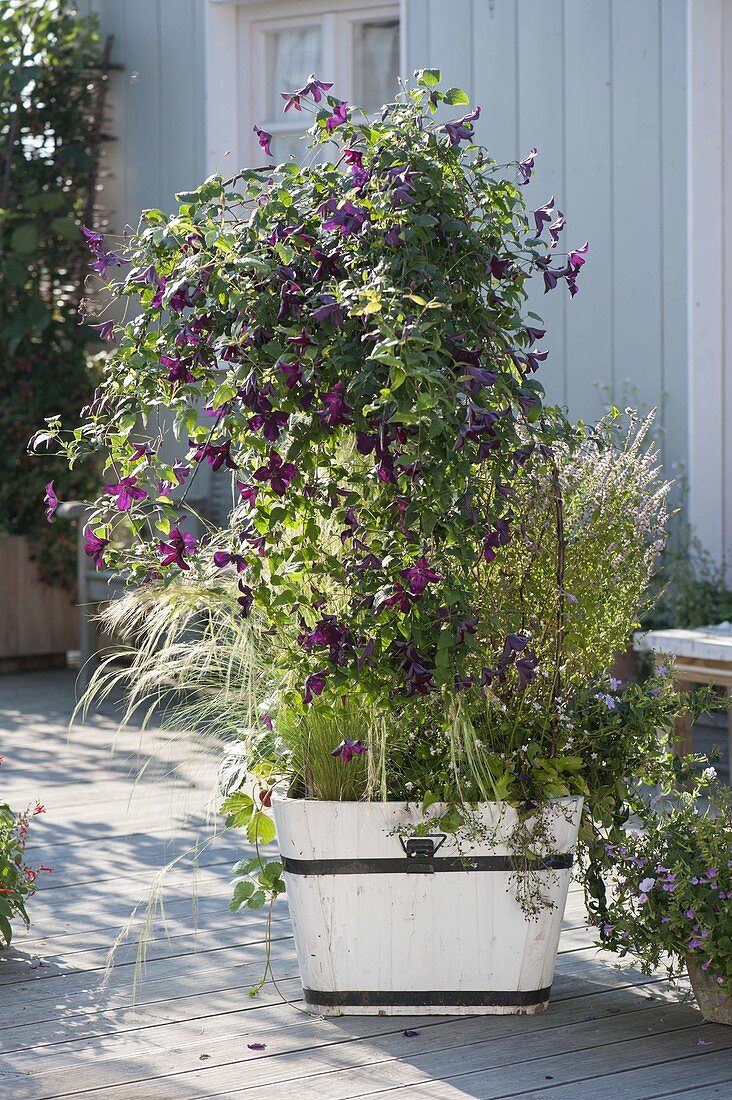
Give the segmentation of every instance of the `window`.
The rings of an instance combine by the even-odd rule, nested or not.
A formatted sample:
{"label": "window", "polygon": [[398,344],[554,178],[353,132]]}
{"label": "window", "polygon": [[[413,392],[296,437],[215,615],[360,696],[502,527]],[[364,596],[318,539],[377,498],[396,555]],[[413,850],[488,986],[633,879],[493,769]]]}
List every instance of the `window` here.
{"label": "window", "polygon": [[376,113],[384,103],[394,98],[396,90],[396,77],[399,72],[399,20],[379,21],[364,21],[353,22],[352,44],[353,86],[353,99],[370,114]]}
{"label": "window", "polygon": [[394,98],[398,88],[400,50],[398,8],[395,4],[369,3],[358,0],[325,0],[322,10],[303,14],[300,5],[277,4],[278,18],[270,18],[273,4],[241,7],[239,44],[241,95],[242,99],[240,151],[248,163],[262,163],[262,155],[251,129],[255,122],[273,135],[272,149],[277,161],[302,157],[306,143],[301,137],[310,123],[309,115],[291,110],[285,116],[280,92],[302,87],[311,72],[334,83],[334,91],[374,116],[384,103]]}

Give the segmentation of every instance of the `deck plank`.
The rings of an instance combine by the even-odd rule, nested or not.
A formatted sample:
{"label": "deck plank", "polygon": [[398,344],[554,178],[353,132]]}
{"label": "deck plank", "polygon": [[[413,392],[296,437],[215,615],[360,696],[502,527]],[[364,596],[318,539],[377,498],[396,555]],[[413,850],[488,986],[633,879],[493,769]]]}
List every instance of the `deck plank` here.
{"label": "deck plank", "polygon": [[[30,858],[56,867],[33,901],[33,924],[0,959],[0,1095],[25,1100],[83,1097],[89,1100],[247,1100],[266,1095],[282,1100],[349,1100],[370,1096],[444,1100],[517,1097],[545,1100],[644,1100],[662,1096],[721,1097],[732,1074],[732,1030],[705,1023],[679,991],[669,991],[661,975],[644,977],[596,949],[577,886],[570,891],[550,1012],[533,1017],[316,1018],[304,1013],[286,906],[281,902],[275,915],[272,958],[280,993],[269,983],[255,999],[246,992],[261,974],[264,914],[228,912],[230,866],[249,850],[237,837],[222,835],[193,862],[194,846],[211,835],[205,818],[218,763],[209,748],[190,760],[185,740],[160,731],[117,733],[110,707],[67,736],[67,725],[73,702],[70,675],[54,673],[3,678],[0,682],[0,751],[7,757],[2,794],[20,806],[38,795],[49,811],[34,830]],[[167,878],[163,897],[166,921],[153,924],[144,972],[132,1003],[132,983],[137,961],[136,931],[150,888],[164,861],[181,856]],[[136,905],[139,913],[107,985],[102,987],[109,946]],[[263,1053],[247,1049],[251,1041],[267,1043]],[[143,763],[146,771],[136,784],[132,778]]]}

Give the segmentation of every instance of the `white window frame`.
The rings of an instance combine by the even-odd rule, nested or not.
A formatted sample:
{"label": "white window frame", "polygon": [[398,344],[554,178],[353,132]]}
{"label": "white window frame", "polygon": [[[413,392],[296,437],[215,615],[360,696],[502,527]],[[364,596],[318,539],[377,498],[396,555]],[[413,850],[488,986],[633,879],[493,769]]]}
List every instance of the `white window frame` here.
{"label": "white window frame", "polygon": [[266,117],[265,58],[266,32],[290,26],[319,24],[322,28],[322,72],[317,74],[321,79],[334,81],[334,92],[351,102],[353,82],[352,47],[354,25],[364,21],[397,19],[400,26],[400,59],[404,55],[405,0],[265,0],[208,0],[206,14],[207,105],[207,162],[209,172],[232,173],[245,166],[262,163],[262,153],[251,127],[254,122],[274,133],[308,128],[309,118],[292,110],[278,122]]}

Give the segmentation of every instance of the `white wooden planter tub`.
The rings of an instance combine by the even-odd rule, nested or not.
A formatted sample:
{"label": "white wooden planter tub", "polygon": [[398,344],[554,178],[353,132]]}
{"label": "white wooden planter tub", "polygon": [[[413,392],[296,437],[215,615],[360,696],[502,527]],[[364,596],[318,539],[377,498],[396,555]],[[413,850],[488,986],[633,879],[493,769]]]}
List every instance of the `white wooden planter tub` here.
{"label": "white wooden planter tub", "polygon": [[[409,840],[398,831],[423,819],[420,807],[405,803],[332,802],[292,799],[279,789],[272,801],[306,1006],[323,1015],[505,1014],[538,1013],[548,1005],[582,804],[581,798],[558,800],[552,808],[552,844],[535,868],[544,892],[555,904],[528,920],[516,898],[516,881],[507,838],[516,822],[516,812],[499,804],[485,804],[480,814],[497,842],[458,846],[454,837],[435,834]],[[432,806],[427,816],[438,815],[440,806]]]}

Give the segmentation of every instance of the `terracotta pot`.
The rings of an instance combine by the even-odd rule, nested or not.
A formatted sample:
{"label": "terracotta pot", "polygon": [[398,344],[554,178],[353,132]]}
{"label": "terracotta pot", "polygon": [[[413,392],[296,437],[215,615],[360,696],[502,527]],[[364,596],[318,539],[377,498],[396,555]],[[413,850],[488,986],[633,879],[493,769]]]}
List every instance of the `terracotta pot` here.
{"label": "terracotta pot", "polygon": [[706,1020],[713,1022],[732,1026],[732,996],[720,993],[720,987],[718,983],[718,977],[712,970],[704,971],[693,959],[687,959],[686,964],[693,991],[699,1008]]}

